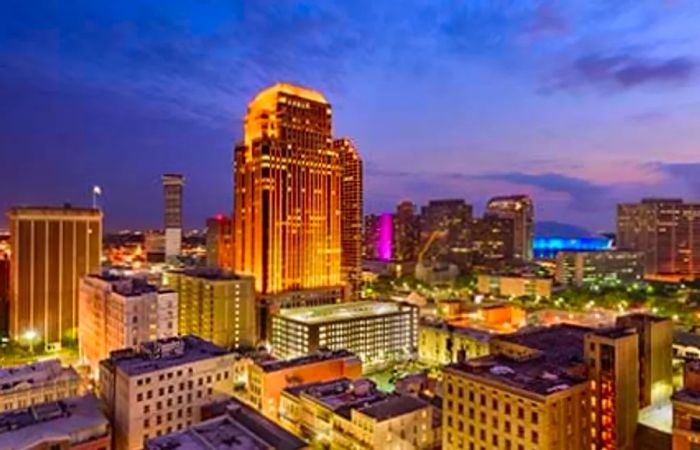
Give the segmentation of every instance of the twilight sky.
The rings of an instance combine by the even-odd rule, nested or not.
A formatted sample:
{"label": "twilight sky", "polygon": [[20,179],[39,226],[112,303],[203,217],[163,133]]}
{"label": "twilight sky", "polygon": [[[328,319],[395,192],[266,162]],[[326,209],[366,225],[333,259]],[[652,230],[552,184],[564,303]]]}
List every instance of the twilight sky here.
{"label": "twilight sky", "polygon": [[352,136],[366,161],[365,212],[386,211],[404,197],[421,203],[431,198],[463,197],[480,208],[490,195],[527,192],[535,198],[537,219],[575,223],[594,229],[612,229],[615,203],[652,195],[671,195],[700,200],[700,3],[696,0],[569,0],[565,1],[487,0],[206,1],[3,0],[0,11],[0,211],[14,204],[89,204],[92,184],[101,184],[108,228],[161,226],[160,173],[181,171],[186,177],[185,220],[188,227],[202,226],[205,216],[232,210],[232,146],[240,137],[246,104],[258,90],[277,81],[295,82],[322,90],[333,104],[335,134]]}

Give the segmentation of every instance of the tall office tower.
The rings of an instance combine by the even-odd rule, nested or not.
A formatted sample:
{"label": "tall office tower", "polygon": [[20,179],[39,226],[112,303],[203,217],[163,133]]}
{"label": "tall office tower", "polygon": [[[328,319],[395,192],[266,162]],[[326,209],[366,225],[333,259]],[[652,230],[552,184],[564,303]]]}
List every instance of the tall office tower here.
{"label": "tall office tower", "polygon": [[509,218],[503,218],[492,216],[485,216],[482,218],[475,218],[472,224],[471,239],[472,264],[489,267],[498,266],[500,269],[504,263],[512,262],[514,255],[513,243],[514,239],[514,231],[513,220]]}
{"label": "tall office tower", "polygon": [[207,219],[206,252],[207,266],[213,268],[218,268],[228,270],[232,270],[233,241],[232,243],[232,219],[221,214],[214,217]]}
{"label": "tall office tower", "polygon": [[448,199],[446,200],[433,200],[422,208],[421,216],[420,245],[419,254],[423,259],[427,258],[439,260],[444,259],[458,263],[462,263],[468,256],[468,249],[470,238],[470,227],[472,220],[472,206],[461,199]]}
{"label": "tall office tower", "polygon": [[666,318],[640,313],[636,313],[617,317],[616,324],[619,327],[633,328],[637,331],[639,347],[638,351],[639,357],[639,409],[652,405],[659,405],[667,401],[673,392],[673,370],[672,366],[673,356],[673,322],[670,318]]}
{"label": "tall office tower", "polygon": [[236,347],[241,345],[252,346],[257,343],[257,323],[254,282],[251,276],[241,276],[218,269],[194,269],[190,270],[168,272],[166,276],[167,284],[179,293],[179,331],[180,335],[193,334],[226,348]]}
{"label": "tall office tower", "polygon": [[494,197],[489,200],[487,204],[486,215],[512,219],[514,228],[513,232],[514,236],[513,242],[514,258],[522,260],[531,260],[533,256],[534,220],[534,205],[529,196],[523,195],[515,195],[513,196],[504,196]]}
{"label": "tall office tower", "polygon": [[700,275],[700,213],[700,204],[686,204],[680,199],[644,199],[639,203],[617,205],[617,248],[641,251],[645,253],[645,269],[647,274]]}
{"label": "tall office tower", "polygon": [[414,203],[405,199],[397,205],[393,223],[394,227],[393,234],[393,249],[394,259],[400,262],[415,261],[419,244],[420,230],[419,216],[416,213],[416,207]]}
{"label": "tall office tower", "polygon": [[10,286],[10,262],[9,255],[5,255],[0,252],[0,338],[9,336],[9,308]]}
{"label": "tall office tower", "polygon": [[136,347],[141,343],[157,339],[178,336],[178,297],[176,292],[158,287],[141,278],[96,274],[83,277],[80,282],[79,300],[80,312],[79,345],[81,358],[91,370],[94,377],[98,376],[99,362],[109,356],[110,352],[129,347]]}
{"label": "tall office tower", "polygon": [[128,349],[112,352],[109,358],[100,362],[99,387],[98,391],[114,430],[114,450],[142,450],[145,440],[191,426],[201,421],[203,407],[231,394],[234,385],[233,368],[235,355],[218,346],[195,336],[188,335],[177,338],[171,338],[141,343],[138,349]]}
{"label": "tall office tower", "polygon": [[373,214],[367,215],[364,220],[363,247],[363,257],[367,259],[387,261],[391,260],[393,256],[393,215],[389,213],[378,214]]}
{"label": "tall office tower", "polygon": [[341,159],[332,142],[331,106],[321,93],[294,85],[279,83],[262,91],[249,103],[244,125],[244,142],[235,148],[234,235],[234,268],[237,272],[255,276],[256,291],[264,295],[341,285]]}
{"label": "tall office tower", "polygon": [[44,208],[22,207],[12,208],[8,214],[10,226],[12,251],[11,264],[12,270],[10,284],[10,333],[12,337],[30,345],[41,342],[50,347],[55,347],[65,338],[76,339],[79,321],[78,310],[78,281],[84,274],[99,272],[102,247],[102,211],[95,209],[80,209],[67,206],[62,208]]}
{"label": "tall office tower", "polygon": [[349,138],[342,138],[334,140],[333,145],[340,157],[342,175],[341,188],[341,268],[343,281],[346,287],[347,296],[352,299],[358,294],[361,287],[362,265],[363,219],[363,165],[359,153]]}
{"label": "tall office tower", "polygon": [[162,179],[164,194],[164,222],[165,244],[165,256],[166,260],[171,259],[179,255],[181,251],[182,235],[182,204],[184,181],[184,176],[180,174],[163,174]]}
{"label": "tall office tower", "polygon": [[584,360],[588,365],[588,376],[590,384],[591,431],[592,445],[601,450],[632,450],[634,446],[634,439],[637,426],[639,406],[639,379],[635,374],[639,373],[638,337],[633,329],[613,328],[593,331],[584,336]]}

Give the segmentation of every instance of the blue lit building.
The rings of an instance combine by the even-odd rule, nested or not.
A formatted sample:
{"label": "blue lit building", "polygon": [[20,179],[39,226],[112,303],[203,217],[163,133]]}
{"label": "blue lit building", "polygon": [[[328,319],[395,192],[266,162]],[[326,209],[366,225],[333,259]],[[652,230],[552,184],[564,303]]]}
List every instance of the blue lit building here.
{"label": "blue lit building", "polygon": [[562,250],[581,251],[586,251],[605,250],[612,249],[613,245],[612,239],[604,236],[596,237],[565,238],[557,237],[535,237],[533,241],[533,247],[535,258],[540,259],[550,259],[555,258],[557,253]]}

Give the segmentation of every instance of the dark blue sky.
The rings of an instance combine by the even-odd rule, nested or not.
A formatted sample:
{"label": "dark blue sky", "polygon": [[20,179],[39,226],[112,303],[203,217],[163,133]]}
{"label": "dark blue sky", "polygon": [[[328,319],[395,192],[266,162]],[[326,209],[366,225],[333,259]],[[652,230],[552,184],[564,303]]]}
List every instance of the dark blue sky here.
{"label": "dark blue sky", "polygon": [[89,203],[91,185],[101,184],[108,227],[158,227],[161,220],[160,173],[178,171],[186,175],[186,225],[201,226],[206,216],[231,210],[232,145],[240,138],[246,103],[258,90],[277,81],[295,82],[321,90],[334,105],[335,134],[352,136],[366,161],[366,211],[386,210],[405,197],[419,202],[438,197],[463,197],[479,206],[491,195],[522,192],[534,195],[539,219],[578,223],[594,229],[612,227],[615,203],[648,195],[673,195],[700,198],[700,92],[698,66],[700,55],[700,3],[695,0],[544,1],[502,0],[194,1],[60,1],[4,0],[0,10],[0,210],[15,204]]}

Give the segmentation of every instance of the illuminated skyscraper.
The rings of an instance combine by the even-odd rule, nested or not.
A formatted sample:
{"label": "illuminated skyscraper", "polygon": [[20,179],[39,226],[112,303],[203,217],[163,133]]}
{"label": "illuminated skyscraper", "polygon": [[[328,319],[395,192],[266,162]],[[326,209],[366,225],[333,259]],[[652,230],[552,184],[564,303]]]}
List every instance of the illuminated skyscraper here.
{"label": "illuminated skyscraper", "polygon": [[416,213],[416,207],[413,202],[406,200],[398,203],[394,216],[393,247],[394,259],[400,262],[413,261],[416,259],[419,242],[420,228],[419,217]]}
{"label": "illuminated skyscraper", "polygon": [[635,250],[643,252],[645,256],[645,269],[647,274],[665,274],[688,275],[700,274],[700,237],[700,204],[688,204],[679,199],[644,199],[638,204],[619,204],[617,210],[617,247],[621,249]]}
{"label": "illuminated skyscraper", "polygon": [[513,250],[515,259],[529,260],[533,258],[534,218],[534,206],[532,201],[529,196],[523,195],[516,195],[512,196],[505,196],[493,197],[488,201],[487,206],[486,215],[512,219],[514,228],[513,233]]}
{"label": "illuminated skyscraper", "polygon": [[280,83],[263,90],[249,103],[244,125],[244,141],[235,150],[234,235],[234,269],[240,273],[254,275],[257,291],[263,294],[275,294],[283,292],[341,285],[341,185],[342,171],[340,154],[333,147],[330,103],[319,93],[302,87]]}
{"label": "illuminated skyscraper", "polygon": [[32,345],[41,341],[48,346],[59,344],[63,338],[77,338],[78,316],[78,281],[85,274],[99,272],[102,247],[102,214],[101,210],[65,207],[61,208],[41,208],[19,207],[9,210],[12,249],[10,290],[10,334],[14,338]]}
{"label": "illuminated skyscraper", "polygon": [[343,280],[349,297],[354,297],[361,287],[362,262],[363,224],[363,167],[360,155],[350,139],[346,138],[334,139],[333,146],[340,156],[342,174],[341,195],[341,267]]}
{"label": "illuminated skyscraper", "polygon": [[207,266],[214,268],[219,268],[227,270],[232,270],[232,262],[231,260],[233,252],[232,233],[232,219],[223,215],[217,215],[217,216],[207,219],[206,250]]}
{"label": "illuminated skyscraper", "polygon": [[182,234],[182,201],[184,182],[184,177],[180,174],[164,174],[162,178],[164,193],[164,218],[165,240],[165,256],[166,260],[179,255],[181,250]]}

